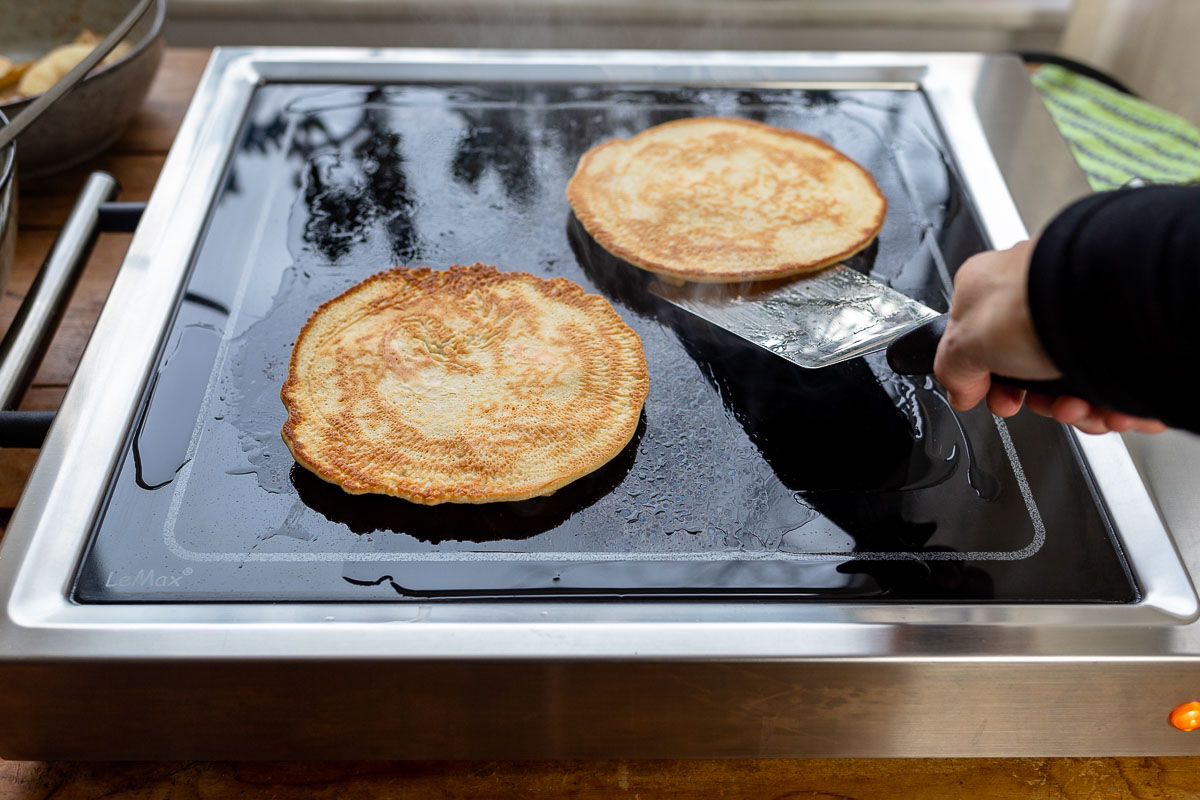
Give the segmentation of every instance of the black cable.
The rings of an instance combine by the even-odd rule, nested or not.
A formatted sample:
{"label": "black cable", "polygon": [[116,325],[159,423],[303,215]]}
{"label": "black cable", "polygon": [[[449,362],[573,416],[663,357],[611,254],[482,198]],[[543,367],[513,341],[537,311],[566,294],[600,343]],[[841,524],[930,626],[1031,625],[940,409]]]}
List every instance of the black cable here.
{"label": "black cable", "polygon": [[1052,64],[1066,68],[1133,97],[1139,97],[1135,92],[1115,78],[1099,69],[1062,55],[1050,52],[1036,51],[1017,51],[1016,53],[1026,64]]}

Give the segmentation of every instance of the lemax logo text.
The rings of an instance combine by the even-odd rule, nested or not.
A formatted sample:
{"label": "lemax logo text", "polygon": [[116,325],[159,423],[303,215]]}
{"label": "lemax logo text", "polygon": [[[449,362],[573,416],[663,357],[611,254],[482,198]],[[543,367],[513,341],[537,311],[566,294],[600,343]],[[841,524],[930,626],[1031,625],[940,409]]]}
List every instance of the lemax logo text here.
{"label": "lemax logo text", "polygon": [[154,569],[140,570],[135,574],[127,574],[119,576],[115,571],[111,572],[106,580],[105,587],[134,588],[160,588],[181,587],[181,580],[193,573],[193,568],[185,567],[180,574],[158,574]]}

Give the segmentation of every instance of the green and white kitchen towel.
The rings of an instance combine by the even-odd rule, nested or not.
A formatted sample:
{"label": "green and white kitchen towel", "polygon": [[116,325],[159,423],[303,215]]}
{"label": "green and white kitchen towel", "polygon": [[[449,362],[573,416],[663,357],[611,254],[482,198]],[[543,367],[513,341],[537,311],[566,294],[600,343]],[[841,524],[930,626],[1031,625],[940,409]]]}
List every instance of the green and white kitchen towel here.
{"label": "green and white kitchen towel", "polygon": [[1149,183],[1180,183],[1200,181],[1200,130],[1181,117],[1061,66],[1047,64],[1037,69],[1032,76],[1032,80],[1094,190],[1115,189],[1137,178]]}

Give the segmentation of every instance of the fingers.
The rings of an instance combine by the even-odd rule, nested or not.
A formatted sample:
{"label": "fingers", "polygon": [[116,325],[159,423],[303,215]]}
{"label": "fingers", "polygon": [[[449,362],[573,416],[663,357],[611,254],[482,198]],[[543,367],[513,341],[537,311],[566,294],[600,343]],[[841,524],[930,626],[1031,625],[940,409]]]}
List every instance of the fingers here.
{"label": "fingers", "polygon": [[1105,411],[1094,406],[1087,401],[1077,397],[1065,396],[1054,399],[1052,406],[1052,417],[1062,423],[1074,426],[1082,432],[1095,435],[1109,432],[1110,429],[1104,417]]}
{"label": "fingers", "polygon": [[1099,407],[1077,397],[1052,397],[1030,392],[1025,399],[1025,405],[1035,413],[1075,427],[1085,433],[1094,434],[1131,431],[1147,434],[1163,433],[1168,427],[1160,420],[1138,417]]}
{"label": "fingers", "polygon": [[1058,421],[1070,425],[1088,421],[1096,415],[1093,406],[1087,401],[1077,397],[1069,396],[1061,396],[1054,399],[1051,408],[1051,416]]}
{"label": "fingers", "polygon": [[1099,418],[1108,430],[1121,433],[1133,430],[1138,421],[1135,417],[1117,412],[1105,411],[1101,410],[1099,414]]}
{"label": "fingers", "polygon": [[1053,413],[1052,409],[1055,398],[1051,396],[1033,392],[1030,392],[1026,394],[1025,403],[1028,408],[1035,413],[1045,417],[1053,417]]}
{"label": "fingers", "polygon": [[1103,420],[1097,416],[1088,416],[1072,424],[1078,431],[1092,435],[1097,435],[1110,432]]}
{"label": "fingers", "polygon": [[1163,433],[1167,426],[1159,420],[1138,417],[1094,406],[1078,398],[1060,398],[1065,403],[1055,402],[1056,412],[1054,416],[1058,421],[1069,424],[1086,433],[1092,434],[1133,431],[1149,434]]}
{"label": "fingers", "polygon": [[946,390],[948,400],[954,409],[964,411],[974,407],[987,396],[991,387],[991,374],[989,370],[972,365],[965,355],[963,349],[956,346],[956,332],[948,327],[936,352],[934,362],[934,373]]}
{"label": "fingers", "polygon": [[970,381],[960,381],[956,388],[947,387],[947,398],[954,410],[965,411],[973,408],[988,395],[991,387],[990,374],[984,372],[981,377]]}
{"label": "fingers", "polygon": [[1002,417],[1009,417],[1015,415],[1020,409],[1025,399],[1026,392],[1021,389],[1001,384],[992,384],[987,395],[987,401],[989,409],[994,415]]}
{"label": "fingers", "polygon": [[1165,432],[1167,428],[1166,424],[1157,419],[1143,418],[1112,411],[1104,411],[1105,422],[1111,430],[1122,432],[1131,431],[1146,434],[1156,434]]}

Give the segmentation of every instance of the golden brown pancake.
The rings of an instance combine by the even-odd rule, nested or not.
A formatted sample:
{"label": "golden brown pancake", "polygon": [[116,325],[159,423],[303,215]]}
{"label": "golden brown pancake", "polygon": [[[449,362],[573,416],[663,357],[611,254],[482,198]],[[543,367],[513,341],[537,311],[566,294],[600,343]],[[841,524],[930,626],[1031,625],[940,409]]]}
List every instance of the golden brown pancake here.
{"label": "golden brown pancake", "polygon": [[597,242],[615,255],[639,267],[678,280],[715,283],[783,278],[829,266],[868,246],[882,226],[887,203],[870,173],[836,149],[812,136],[751,121],[728,118],[688,118],[655,126],[627,140],[614,138],[584,153],[566,191],[577,218]]}
{"label": "golden brown pancake", "polygon": [[424,504],[514,501],[548,494],[604,465],[622,450],[634,434],[648,389],[647,367],[640,340],[606,300],[563,278],[547,279],[478,264],[469,267],[394,269],[372,276],[316,309],[295,342],[281,396],[288,413],[282,436],[300,465],[349,492],[386,494]]}

